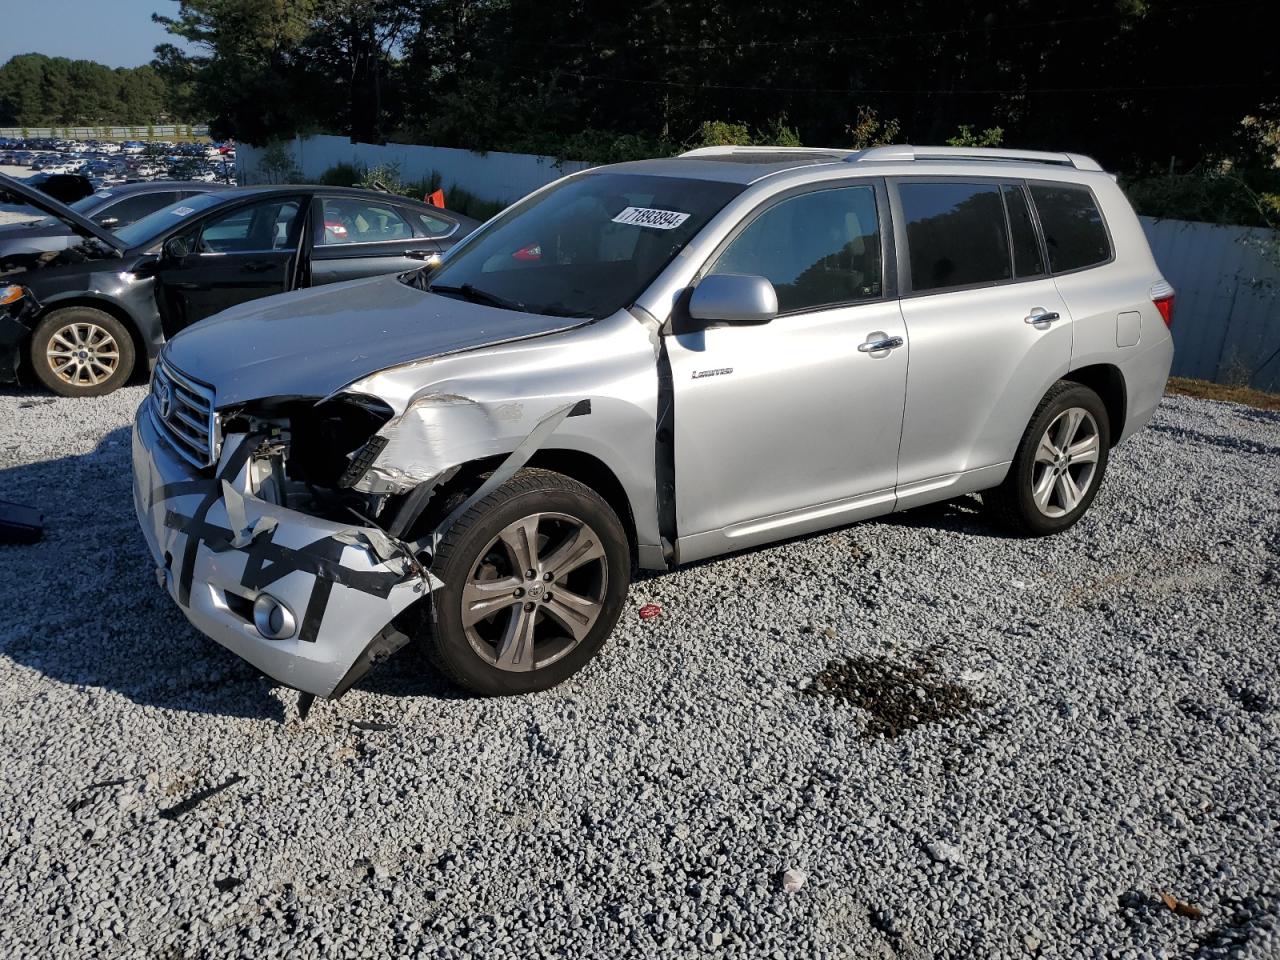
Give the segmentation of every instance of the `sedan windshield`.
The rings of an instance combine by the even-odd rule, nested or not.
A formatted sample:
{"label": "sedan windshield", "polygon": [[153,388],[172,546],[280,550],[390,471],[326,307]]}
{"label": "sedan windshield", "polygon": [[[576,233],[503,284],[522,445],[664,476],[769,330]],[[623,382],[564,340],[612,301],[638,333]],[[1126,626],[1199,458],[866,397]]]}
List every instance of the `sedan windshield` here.
{"label": "sedan windshield", "polygon": [[215,193],[207,193],[194,195],[175,202],[115,231],[116,235],[130,248],[142,247],[152,243],[172,227],[177,226],[195,215],[216,205],[225,198]]}
{"label": "sedan windshield", "polygon": [[599,172],[575,178],[521,203],[466,243],[433,274],[419,273],[411,278],[433,292],[508,309],[548,315],[601,318],[629,305],[709,220],[743,189],[740,185],[701,180]]}

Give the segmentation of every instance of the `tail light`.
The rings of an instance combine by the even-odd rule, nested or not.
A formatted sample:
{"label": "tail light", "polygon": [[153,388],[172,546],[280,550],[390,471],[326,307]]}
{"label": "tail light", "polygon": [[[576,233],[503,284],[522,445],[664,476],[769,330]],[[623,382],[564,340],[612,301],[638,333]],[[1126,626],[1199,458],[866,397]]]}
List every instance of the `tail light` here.
{"label": "tail light", "polygon": [[1172,329],[1175,292],[1172,286],[1167,282],[1162,280],[1152,285],[1151,290],[1152,301],[1161,315],[1166,327]]}

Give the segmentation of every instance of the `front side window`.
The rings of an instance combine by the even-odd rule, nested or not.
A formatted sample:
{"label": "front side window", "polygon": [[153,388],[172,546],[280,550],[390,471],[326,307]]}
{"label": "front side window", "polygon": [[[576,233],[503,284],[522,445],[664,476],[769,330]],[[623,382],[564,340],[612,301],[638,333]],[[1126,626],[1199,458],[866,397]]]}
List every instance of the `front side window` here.
{"label": "front side window", "polygon": [[428,279],[420,272],[405,278],[434,292],[515,310],[559,316],[606,317],[634,301],[683,247],[742,189],[742,185],[703,180],[621,173],[590,173],[569,179],[524,201],[464,241]]}
{"label": "front side window", "polygon": [[882,295],[882,261],[875,188],[869,184],[811,192],[780,201],[755,218],[722,252],[707,273],[763,276],[774,285],[781,314],[876,298]]}
{"label": "front side window", "polygon": [[292,248],[294,242],[293,227],[297,220],[299,204],[296,199],[280,199],[276,198],[252,204],[209,219],[201,228],[197,251],[203,253],[229,253],[267,251]]}
{"label": "front side window", "polygon": [[912,291],[921,292],[998,283],[1012,278],[1012,262],[1000,184],[959,181],[922,182],[907,181],[899,184],[898,190],[906,223]]}
{"label": "front side window", "polygon": [[1052,272],[1058,273],[1080,269],[1110,261],[1112,253],[1106,227],[1090,189],[1082,185],[1031,183],[1030,190],[1044,233]]}
{"label": "front side window", "polygon": [[413,231],[410,225],[396,209],[388,204],[355,198],[341,198],[325,197],[323,203],[322,230],[318,230],[317,242],[323,245],[395,241],[413,238]]}

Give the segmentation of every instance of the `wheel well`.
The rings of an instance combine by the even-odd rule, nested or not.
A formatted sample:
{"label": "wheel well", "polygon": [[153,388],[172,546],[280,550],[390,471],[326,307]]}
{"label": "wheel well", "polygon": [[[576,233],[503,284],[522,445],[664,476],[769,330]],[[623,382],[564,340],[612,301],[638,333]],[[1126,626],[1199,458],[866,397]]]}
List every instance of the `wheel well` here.
{"label": "wheel well", "polygon": [[[578,481],[599,494],[614,511],[626,532],[634,565],[637,555],[637,539],[633,512],[624,488],[611,469],[596,457],[579,451],[560,449],[542,449],[533,454],[527,465],[559,473]],[[500,456],[474,461],[462,466],[458,473],[435,493],[420,525],[428,530],[474,490],[501,464],[505,457]]]}
{"label": "wheel well", "polygon": [[1127,408],[1127,394],[1123,374],[1116,366],[1108,364],[1096,364],[1072,370],[1062,378],[1086,386],[1099,395],[1107,411],[1110,428],[1110,445],[1115,446],[1124,430]]}
{"label": "wheel well", "polygon": [[99,310],[110,315],[122,324],[129,333],[135,352],[134,369],[128,382],[138,382],[140,378],[144,382],[148,379],[150,370],[150,361],[147,347],[136,325],[128,313],[112,302],[88,297],[73,297],[48,304],[38,317],[37,322],[43,321],[46,316],[60,309],[74,307],[86,307]]}

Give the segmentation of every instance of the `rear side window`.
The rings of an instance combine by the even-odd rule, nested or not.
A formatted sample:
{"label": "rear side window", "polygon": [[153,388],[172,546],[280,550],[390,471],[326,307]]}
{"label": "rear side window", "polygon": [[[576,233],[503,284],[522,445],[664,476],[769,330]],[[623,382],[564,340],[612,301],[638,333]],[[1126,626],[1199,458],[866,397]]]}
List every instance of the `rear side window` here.
{"label": "rear side window", "polygon": [[958,287],[992,284],[1013,278],[1011,256],[1000,184],[995,183],[903,181],[898,186],[906,227],[912,290],[916,292],[941,290]]}
{"label": "rear side window", "polygon": [[1051,270],[1055,273],[1066,272],[1100,264],[1110,260],[1112,253],[1106,227],[1091,191],[1086,186],[1066,184],[1031,184],[1030,190],[1046,240]]}
{"label": "rear side window", "polygon": [[781,314],[881,297],[881,247],[874,186],[860,185],[807,193],[781,201],[755,218],[725,249],[707,273],[755,275],[769,279],[776,290]]}
{"label": "rear side window", "polygon": [[1043,275],[1045,271],[1040,245],[1034,227],[1025,193],[1019,185],[1004,185],[1003,190],[1009,223],[1015,273],[1018,278],[1028,278]]}

